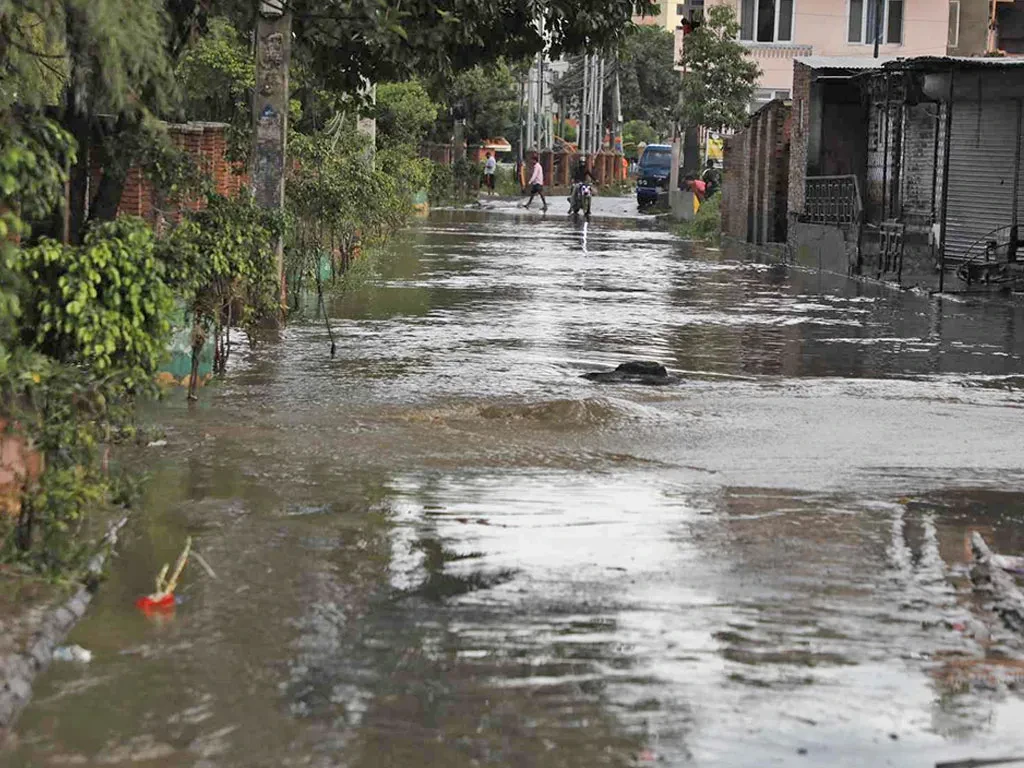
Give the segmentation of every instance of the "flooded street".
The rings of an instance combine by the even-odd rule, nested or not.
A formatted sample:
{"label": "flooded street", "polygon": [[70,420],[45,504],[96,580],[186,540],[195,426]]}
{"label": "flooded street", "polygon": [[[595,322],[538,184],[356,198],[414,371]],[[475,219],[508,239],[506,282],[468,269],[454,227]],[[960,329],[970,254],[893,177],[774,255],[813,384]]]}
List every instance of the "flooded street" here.
{"label": "flooded street", "polygon": [[[978,529],[998,551],[1024,554],[1024,312],[1002,301],[942,299],[740,261],[686,244],[635,214],[626,199],[601,200],[588,226],[565,219],[560,198],[545,217],[496,203],[493,210],[434,213],[407,232],[380,265],[381,278],[334,303],[335,359],[322,322],[294,322],[279,343],[237,349],[227,376],[189,410],[181,393],[147,411],[147,420],[166,429],[167,446],[145,449],[152,480],[93,608],[68,639],[94,652],[92,664],[51,666],[15,729],[10,766],[88,765],[395,768],[665,766],[933,766],[937,761],[1024,755],[1024,640],[1006,630],[971,583],[966,537]],[[188,534],[218,576],[190,565],[172,617],[148,621],[132,605]],[[683,380],[664,387],[593,383],[580,375],[634,359],[660,360]]]}

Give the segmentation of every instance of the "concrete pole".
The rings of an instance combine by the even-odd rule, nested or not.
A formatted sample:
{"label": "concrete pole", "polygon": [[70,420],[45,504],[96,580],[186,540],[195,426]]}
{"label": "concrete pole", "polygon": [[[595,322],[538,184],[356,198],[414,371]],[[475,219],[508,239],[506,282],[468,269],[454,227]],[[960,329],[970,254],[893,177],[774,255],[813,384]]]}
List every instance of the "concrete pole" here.
{"label": "concrete pole", "polygon": [[591,123],[592,127],[591,132],[592,137],[591,146],[592,152],[596,154],[601,148],[601,142],[600,138],[602,117],[600,111],[600,101],[602,93],[602,88],[600,72],[601,70],[601,60],[595,53],[592,68],[593,81],[592,90],[592,118]]}
{"label": "concrete pole", "polygon": [[545,149],[545,122],[544,95],[544,55],[543,51],[538,54],[538,79],[537,122],[538,149]]}
{"label": "concrete pole", "polygon": [[[364,117],[360,116],[357,123],[357,131],[367,136],[369,140],[369,146],[367,159],[370,166],[373,167],[375,162],[376,144],[376,117]],[[370,85],[364,90],[364,94],[371,105],[376,105],[376,85]]]}
{"label": "concrete pole", "polygon": [[622,134],[623,124],[621,105],[621,97],[619,67],[617,60],[616,65],[614,86],[613,93],[613,150],[622,149],[616,145]]}
{"label": "concrete pole", "polygon": [[587,118],[589,107],[589,55],[584,55],[583,62],[583,85],[579,125],[578,129],[577,142],[581,153],[585,155],[587,152]]}
{"label": "concrete pole", "polygon": [[681,156],[680,134],[678,125],[673,125],[673,137],[671,153],[670,181],[669,190],[670,196],[675,194],[679,187],[679,168]]}
{"label": "concrete pole", "polygon": [[454,120],[453,135],[453,159],[457,162],[466,158],[465,125],[465,119],[458,117]]}
{"label": "concrete pole", "polygon": [[535,146],[536,114],[534,73],[535,67],[535,62],[531,64],[529,75],[529,82],[527,88],[527,104],[526,139],[527,146],[529,151],[533,150]]}
{"label": "concrete pole", "polygon": [[606,62],[602,57],[599,64],[598,102],[597,113],[597,126],[598,130],[597,151],[602,151],[604,144],[605,125],[604,118],[604,96],[605,70]]}
{"label": "concrete pole", "polygon": [[[285,199],[285,167],[289,87],[289,71],[292,17],[283,0],[261,0],[257,24],[256,47],[256,87],[253,103],[254,145],[252,176],[253,195],[256,202],[266,208],[283,211]],[[284,267],[283,242],[279,237],[275,246],[275,265],[279,282],[279,299],[282,314],[287,306],[287,293]]]}

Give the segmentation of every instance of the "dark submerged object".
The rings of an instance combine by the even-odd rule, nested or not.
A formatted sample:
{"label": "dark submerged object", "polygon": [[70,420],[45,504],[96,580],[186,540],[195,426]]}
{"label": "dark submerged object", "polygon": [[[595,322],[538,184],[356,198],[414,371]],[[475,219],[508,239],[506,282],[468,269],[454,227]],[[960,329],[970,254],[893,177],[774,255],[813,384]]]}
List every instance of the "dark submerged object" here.
{"label": "dark submerged object", "polygon": [[665,366],[659,363],[651,361],[631,361],[620,364],[614,371],[587,372],[582,378],[601,383],[634,383],[650,385],[663,385],[677,382],[679,378],[669,374]]}

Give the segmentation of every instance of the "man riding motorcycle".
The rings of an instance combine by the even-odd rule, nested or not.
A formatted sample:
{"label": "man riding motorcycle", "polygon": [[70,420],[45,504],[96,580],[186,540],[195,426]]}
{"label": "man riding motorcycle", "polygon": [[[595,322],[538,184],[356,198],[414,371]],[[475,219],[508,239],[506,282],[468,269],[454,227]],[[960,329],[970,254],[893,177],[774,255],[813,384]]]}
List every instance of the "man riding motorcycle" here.
{"label": "man riding motorcycle", "polygon": [[574,214],[583,209],[589,216],[589,201],[583,199],[585,193],[589,193],[589,185],[595,184],[595,179],[588,165],[585,157],[581,157],[573,171],[572,184],[568,201],[570,205],[570,214]]}

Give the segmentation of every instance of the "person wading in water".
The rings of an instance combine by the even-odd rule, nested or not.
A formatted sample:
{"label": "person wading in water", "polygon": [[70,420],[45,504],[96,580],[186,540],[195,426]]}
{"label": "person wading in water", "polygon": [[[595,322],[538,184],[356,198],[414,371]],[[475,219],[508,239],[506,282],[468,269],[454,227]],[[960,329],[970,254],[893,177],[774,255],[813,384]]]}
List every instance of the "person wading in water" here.
{"label": "person wading in water", "polygon": [[535,152],[531,157],[532,168],[532,172],[528,183],[530,195],[529,199],[524,207],[529,209],[533,201],[535,196],[539,195],[542,202],[542,211],[547,211],[547,206],[546,199],[543,193],[544,177],[543,169],[538,156]]}

